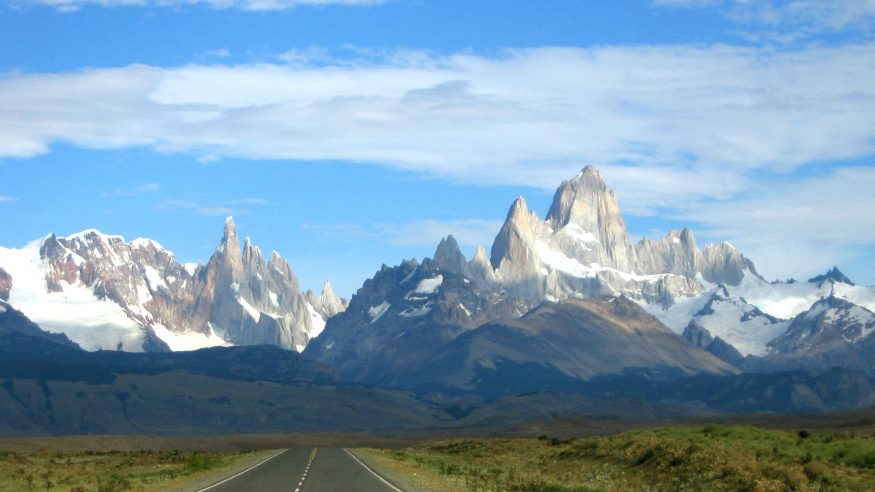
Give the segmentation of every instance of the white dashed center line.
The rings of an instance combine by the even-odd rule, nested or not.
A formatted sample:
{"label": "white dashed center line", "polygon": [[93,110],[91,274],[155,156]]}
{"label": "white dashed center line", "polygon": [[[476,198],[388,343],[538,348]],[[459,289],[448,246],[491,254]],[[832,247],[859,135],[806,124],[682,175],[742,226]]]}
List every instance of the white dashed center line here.
{"label": "white dashed center line", "polygon": [[307,465],[299,482],[294,492],[300,492],[306,479],[306,477],[310,467],[315,459],[317,454],[318,448],[314,448],[308,460]]}

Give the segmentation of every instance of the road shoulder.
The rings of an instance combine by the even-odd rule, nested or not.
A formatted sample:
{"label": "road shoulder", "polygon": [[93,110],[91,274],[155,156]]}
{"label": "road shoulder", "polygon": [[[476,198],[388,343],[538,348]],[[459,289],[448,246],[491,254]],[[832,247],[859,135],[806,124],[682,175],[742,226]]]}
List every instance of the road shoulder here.
{"label": "road shoulder", "polygon": [[419,467],[411,463],[395,459],[390,454],[396,451],[381,449],[359,448],[352,449],[347,449],[374,471],[393,484],[406,492],[455,492],[465,489],[464,483],[452,478],[441,476],[431,470]]}
{"label": "road shoulder", "polygon": [[167,489],[168,492],[196,492],[210,486],[218,483],[257,465],[285,451],[281,449],[270,449],[252,452],[252,454],[223,467],[211,470],[199,475],[186,477],[184,480]]}

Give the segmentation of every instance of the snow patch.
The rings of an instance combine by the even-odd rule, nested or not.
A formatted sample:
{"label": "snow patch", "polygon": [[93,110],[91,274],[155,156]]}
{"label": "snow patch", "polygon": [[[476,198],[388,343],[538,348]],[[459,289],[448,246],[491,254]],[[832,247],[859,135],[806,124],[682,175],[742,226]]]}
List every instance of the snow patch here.
{"label": "snow patch", "polygon": [[[270,301],[274,306],[278,308],[279,307],[278,298],[277,294],[271,290],[269,288],[268,290],[268,296]],[[309,302],[308,305],[309,307]]]}
{"label": "snow patch", "polygon": [[462,309],[466,316],[470,318],[471,316],[471,312],[461,303],[459,303],[459,308]]}
{"label": "snow patch", "polygon": [[190,351],[204,348],[220,346],[231,346],[231,344],[215,334],[208,323],[208,334],[189,331],[178,333],[171,331],[163,325],[157,323],[151,325],[155,335],[167,344],[172,351]]}
{"label": "snow patch", "polygon": [[399,314],[404,317],[410,318],[411,317],[417,317],[422,316],[427,314],[431,311],[433,306],[431,302],[429,302],[424,305],[420,307],[416,308],[411,307],[406,309]]}
{"label": "snow patch", "polygon": [[246,300],[239,296],[237,296],[237,301],[243,308],[248,315],[257,323],[259,322],[262,313],[251,305]]}
{"label": "snow patch", "polygon": [[443,280],[443,275],[438,275],[435,277],[421,280],[413,292],[421,294],[433,294],[437,292],[442,284]]}
{"label": "snow patch", "polygon": [[183,266],[184,271],[188,273],[189,275],[193,277],[199,265],[198,263],[184,263]]}
{"label": "snow patch", "polygon": [[373,324],[384,315],[391,305],[386,300],[380,304],[376,306],[369,308],[368,313],[371,318],[370,324]]}
{"label": "snow patch", "polygon": [[21,249],[0,248],[0,265],[14,278],[14,286],[11,292],[9,303],[47,331],[63,333],[86,350],[115,350],[120,347],[127,351],[142,351],[145,334],[143,327],[129,318],[120,306],[108,300],[97,299],[91,289],[78,282],[74,284],[61,283],[62,292],[49,292],[46,285],[47,263],[39,258],[39,250],[44,242],[45,238],[27,244]]}
{"label": "snow patch", "polygon": [[105,234],[96,229],[87,229],[63,238],[69,241],[79,241],[85,244],[87,236],[95,236],[104,242],[108,242],[111,240],[124,242],[124,238],[122,236]]}
{"label": "snow patch", "polygon": [[577,224],[574,223],[570,223],[560,229],[560,232],[576,240],[577,242],[587,244],[597,243],[598,239],[595,235],[585,230]]}
{"label": "snow patch", "polygon": [[311,340],[319,336],[324,330],[326,323],[326,321],[309,302],[305,302],[307,310],[310,316],[311,324],[311,328],[308,334],[309,339]]}
{"label": "snow patch", "polygon": [[155,268],[149,265],[144,265],[144,271],[146,279],[152,291],[157,291],[159,287],[167,288],[167,286],[160,274]]}
{"label": "snow patch", "polygon": [[570,258],[563,253],[552,249],[544,241],[538,240],[535,245],[535,252],[544,264],[552,269],[561,271],[577,277],[583,278],[594,277],[596,273],[594,269],[587,267],[575,259]]}
{"label": "snow patch", "polygon": [[146,238],[136,238],[128,244],[132,249],[141,248],[147,249],[150,247],[154,248],[160,251],[164,250],[163,246],[156,241]]}

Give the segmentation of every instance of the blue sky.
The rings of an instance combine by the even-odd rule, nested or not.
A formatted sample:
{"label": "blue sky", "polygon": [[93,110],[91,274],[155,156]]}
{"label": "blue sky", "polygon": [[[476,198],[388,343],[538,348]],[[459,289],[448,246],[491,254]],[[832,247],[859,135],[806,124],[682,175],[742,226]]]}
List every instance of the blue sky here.
{"label": "blue sky", "polygon": [[748,255],[767,278],[805,278],[836,264],[855,281],[875,284],[875,2],[803,0],[747,2],[740,0],[583,1],[271,0],[7,0],[0,7],[0,243],[16,247],[53,231],[63,235],[92,227],[127,237],[155,238],[184,261],[206,261],[220,237],[224,216],[234,214],[240,233],[288,258],[304,286],[316,289],[328,278],[348,296],[382,264],[430,255],[441,236],[453,232],[469,257],[478,242],[489,246],[513,198],[523,194],[542,217],[557,185],[588,163],[596,165],[616,192],[633,237],[662,235],[667,229],[689,225],[702,242],[729,240]]}

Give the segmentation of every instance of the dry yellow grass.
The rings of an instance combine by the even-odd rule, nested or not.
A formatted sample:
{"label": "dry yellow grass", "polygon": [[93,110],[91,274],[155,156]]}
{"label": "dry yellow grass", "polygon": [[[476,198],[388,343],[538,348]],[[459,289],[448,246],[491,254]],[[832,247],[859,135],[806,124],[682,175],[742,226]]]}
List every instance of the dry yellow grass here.
{"label": "dry yellow grass", "polygon": [[623,433],[611,436],[569,440],[549,439],[471,439],[434,442],[402,450],[383,450],[383,456],[404,464],[411,470],[425,470],[475,491],[531,491],[650,490],[657,486],[661,490],[875,490],[875,439],[868,437],[848,437],[827,433],[814,434],[712,425],[703,427],[676,427]]}
{"label": "dry yellow grass", "polygon": [[31,490],[77,492],[94,491],[105,492],[130,490],[136,491],[165,490],[248,456],[252,452],[214,453],[170,451],[155,452],[147,451],[66,453],[54,451],[37,451],[22,453],[0,452],[0,491],[22,491]]}

